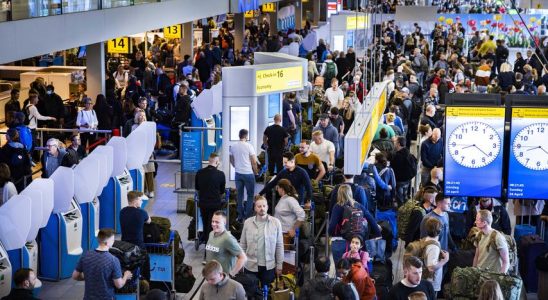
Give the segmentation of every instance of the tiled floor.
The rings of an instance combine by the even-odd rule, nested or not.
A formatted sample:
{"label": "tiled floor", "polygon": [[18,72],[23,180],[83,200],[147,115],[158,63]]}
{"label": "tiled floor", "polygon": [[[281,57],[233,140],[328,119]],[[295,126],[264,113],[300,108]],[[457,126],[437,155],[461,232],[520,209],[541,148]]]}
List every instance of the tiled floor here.
{"label": "tiled floor", "polygon": [[[151,200],[147,206],[147,210],[151,215],[168,217],[171,221],[173,228],[180,232],[186,254],[185,259],[185,263],[193,267],[193,271],[197,279],[196,287],[201,280],[201,275],[203,255],[203,246],[196,252],[194,249],[194,243],[187,241],[187,237],[188,233],[187,228],[191,218],[185,214],[177,214],[177,195],[173,193],[174,187],[174,175],[180,165],[167,163],[160,163],[157,179],[157,186],[156,199]],[[44,282],[43,288],[39,297],[45,300],[53,300],[82,299],[84,292],[84,283],[75,281],[71,279],[67,279],[59,282]],[[178,294],[176,299],[189,299],[193,291],[188,294]],[[400,261],[394,256],[392,260],[395,268],[400,265]],[[536,294],[528,294],[526,299],[537,300]],[[512,223],[514,223],[513,208],[510,206],[508,210],[510,212]],[[321,253],[323,253],[323,249],[318,249]],[[186,199],[186,196],[181,199]],[[393,273],[396,274],[396,269]]]}

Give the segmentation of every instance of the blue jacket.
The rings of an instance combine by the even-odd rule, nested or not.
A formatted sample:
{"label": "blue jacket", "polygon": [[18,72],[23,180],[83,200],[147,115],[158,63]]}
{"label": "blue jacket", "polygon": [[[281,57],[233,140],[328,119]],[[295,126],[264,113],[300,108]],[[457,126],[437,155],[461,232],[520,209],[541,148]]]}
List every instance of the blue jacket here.
{"label": "blue jacket", "polygon": [[430,138],[424,141],[421,146],[421,157],[422,165],[427,168],[432,168],[436,166],[438,162],[442,157],[444,148],[443,142],[440,137],[437,143],[434,144]]}

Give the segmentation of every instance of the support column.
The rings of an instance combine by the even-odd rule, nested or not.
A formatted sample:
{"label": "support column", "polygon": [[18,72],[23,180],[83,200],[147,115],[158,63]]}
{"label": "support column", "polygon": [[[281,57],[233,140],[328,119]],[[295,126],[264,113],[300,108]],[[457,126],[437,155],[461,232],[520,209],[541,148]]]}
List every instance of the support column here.
{"label": "support column", "polygon": [[194,47],[193,46],[193,22],[182,23],[183,38],[182,36],[180,48],[181,53],[181,57],[184,57],[184,55],[190,55],[190,57],[194,57],[193,51]]}
{"label": "support column", "polygon": [[245,28],[245,20],[244,13],[237,13],[235,14],[234,15],[234,51],[239,50],[241,50],[243,43]]}
{"label": "support column", "polygon": [[313,2],[312,7],[313,17],[312,24],[317,27],[320,20],[320,9],[322,1],[320,0],[314,0],[316,1],[311,1]]}
{"label": "support column", "polygon": [[270,33],[268,34],[272,35],[277,34],[277,10],[276,12],[272,12],[268,13],[269,18],[269,22]]}
{"label": "support column", "polygon": [[94,100],[99,93],[105,95],[106,91],[105,90],[105,47],[104,42],[100,42],[86,46],[86,76],[87,90],[86,92],[89,97]]}
{"label": "support column", "polygon": [[299,30],[303,28],[302,14],[303,10],[303,5],[301,0],[298,0],[294,2],[295,10],[295,30]]}

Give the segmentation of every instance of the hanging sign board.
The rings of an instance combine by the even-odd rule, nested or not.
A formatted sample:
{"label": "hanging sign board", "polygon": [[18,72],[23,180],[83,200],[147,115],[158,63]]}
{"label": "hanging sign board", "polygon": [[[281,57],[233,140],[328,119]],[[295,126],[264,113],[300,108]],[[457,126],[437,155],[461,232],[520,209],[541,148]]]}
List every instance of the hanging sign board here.
{"label": "hanging sign board", "polygon": [[446,107],[446,123],[445,141],[437,141],[444,143],[444,156],[445,164],[444,173],[445,195],[452,196],[500,197],[502,189],[503,151],[504,139],[505,109],[501,107]]}
{"label": "hanging sign board", "polygon": [[514,107],[512,110],[512,114],[510,136],[509,167],[508,176],[508,198],[515,199],[548,199],[548,190],[546,187],[546,180],[548,173],[548,108],[536,108]]}
{"label": "hanging sign board", "polygon": [[163,28],[164,37],[167,38],[172,39],[179,38],[179,40],[182,36],[182,29],[181,24],[176,24],[178,25],[174,25],[168,26]]}
{"label": "hanging sign board", "polygon": [[261,6],[261,9],[263,13],[276,12],[276,3],[266,3]]}
{"label": "hanging sign board", "polygon": [[110,53],[129,54],[130,52],[129,37],[119,37],[121,38],[116,38],[108,40],[107,47],[107,52]]}
{"label": "hanging sign board", "polygon": [[290,67],[273,69],[261,70],[256,70],[256,94],[264,94],[292,90],[303,89],[303,66],[296,66],[294,67]]}

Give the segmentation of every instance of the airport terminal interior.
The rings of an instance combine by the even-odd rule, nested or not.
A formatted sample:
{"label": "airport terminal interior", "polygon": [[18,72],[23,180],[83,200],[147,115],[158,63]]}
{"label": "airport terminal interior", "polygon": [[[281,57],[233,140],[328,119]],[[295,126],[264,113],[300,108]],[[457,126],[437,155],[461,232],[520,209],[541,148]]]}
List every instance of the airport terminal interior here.
{"label": "airport terminal interior", "polygon": [[548,300],[548,187],[548,0],[92,0],[0,0],[0,157],[0,300],[129,299],[337,299],[341,300],[428,299]]}

